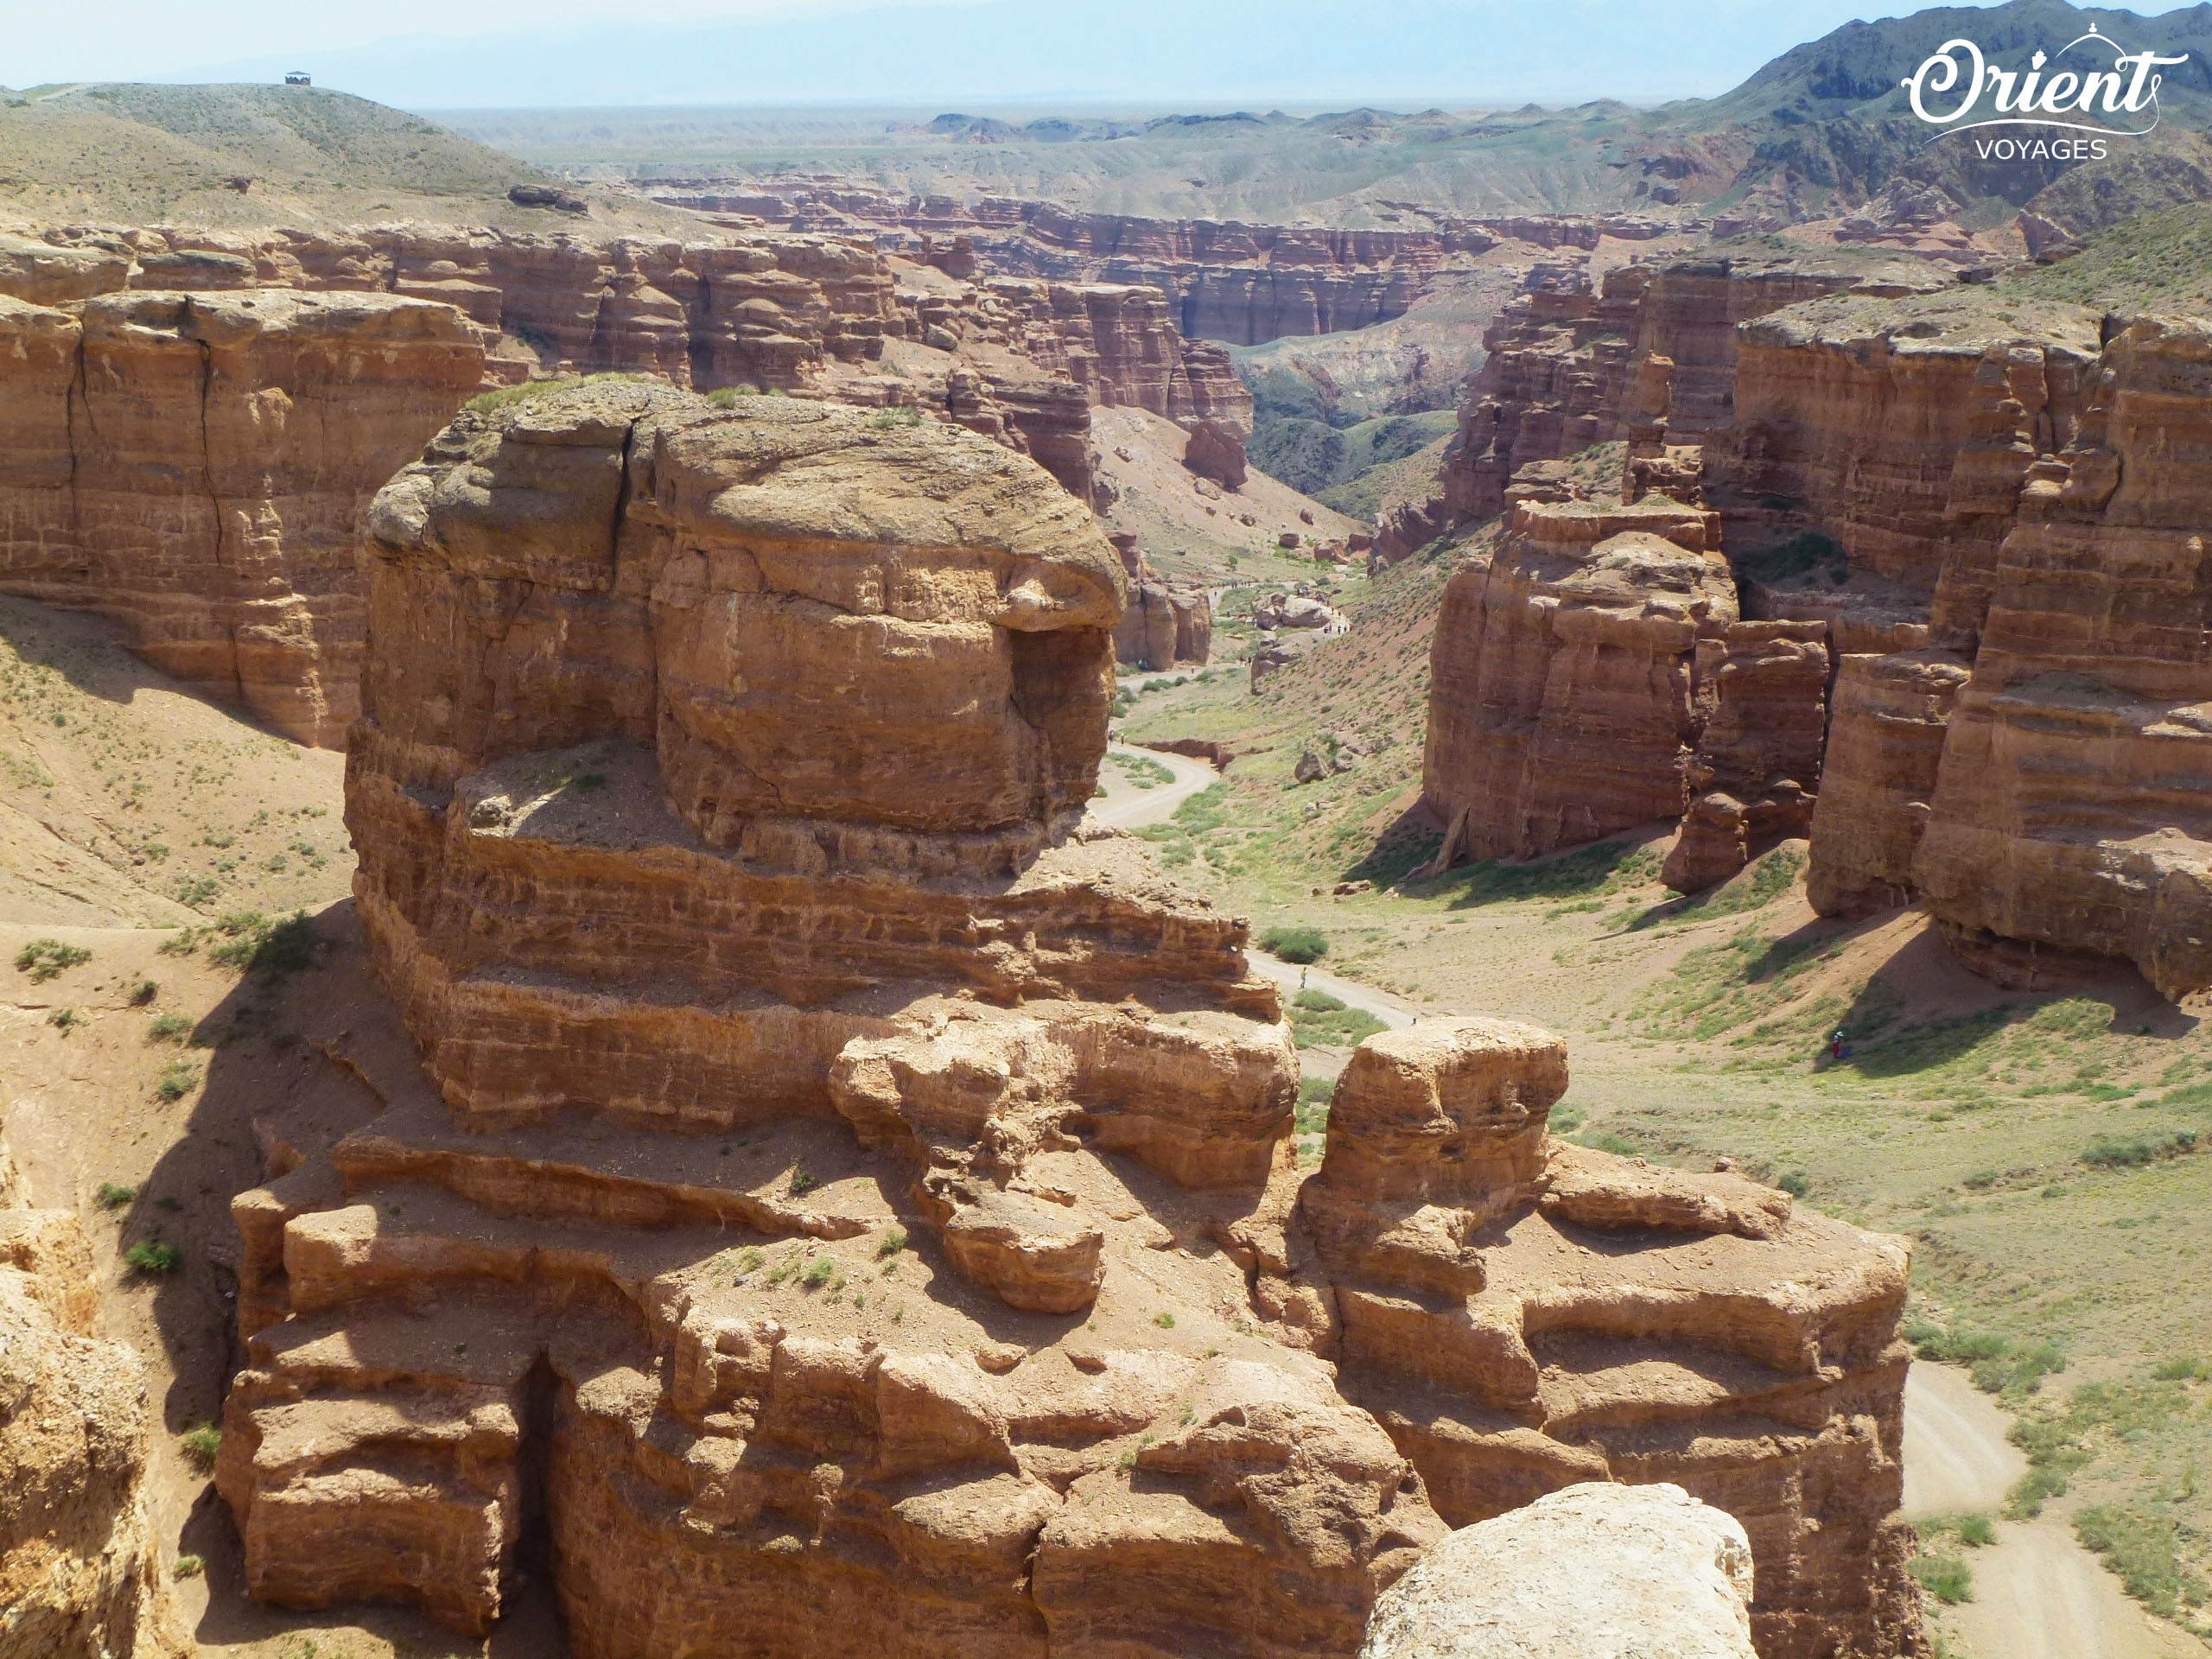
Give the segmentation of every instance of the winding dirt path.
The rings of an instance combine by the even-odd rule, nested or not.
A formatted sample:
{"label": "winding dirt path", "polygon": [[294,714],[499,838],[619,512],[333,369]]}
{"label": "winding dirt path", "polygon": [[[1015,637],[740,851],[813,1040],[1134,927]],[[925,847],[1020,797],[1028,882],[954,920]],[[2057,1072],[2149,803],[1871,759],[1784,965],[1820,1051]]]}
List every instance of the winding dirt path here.
{"label": "winding dirt path", "polygon": [[[2027,1522],[1999,1521],[1996,1544],[1964,1552],[1974,1573],[1975,1600],[1941,1611],[1939,1624],[1956,1651],[1973,1659],[2203,1659],[2204,1647],[2178,1630],[2145,1614],[2061,1520],[2046,1518]],[[2010,1420],[1956,1368],[1916,1362],[1909,1376],[1905,1399],[1904,1516],[1915,1520],[1970,1511],[1999,1515],[2007,1491],[2026,1469],[2025,1459],[2005,1438]]]}
{"label": "winding dirt path", "polygon": [[1209,762],[1172,753],[1135,748],[1117,743],[1110,746],[1109,753],[1143,758],[1159,763],[1173,775],[1173,782],[1147,790],[1137,789],[1121,768],[1109,764],[1101,768],[1100,779],[1109,791],[1105,798],[1092,802],[1087,817],[1095,823],[1126,830],[1166,821],[1183,802],[1209,786],[1218,775]]}

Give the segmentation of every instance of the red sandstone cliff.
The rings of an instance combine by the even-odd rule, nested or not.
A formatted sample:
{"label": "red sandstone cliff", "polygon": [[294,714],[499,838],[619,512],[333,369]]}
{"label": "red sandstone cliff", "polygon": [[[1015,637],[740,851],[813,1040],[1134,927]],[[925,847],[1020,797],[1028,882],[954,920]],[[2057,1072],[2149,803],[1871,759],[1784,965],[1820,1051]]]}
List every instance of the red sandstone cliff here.
{"label": "red sandstone cliff", "polygon": [[1894,1509],[1904,1251],[1743,1181],[1650,1171],[1546,1142],[1565,1053],[1546,1033],[1476,1020],[1370,1044],[1346,1074],[1344,1132],[1313,1181],[1291,1157],[1296,1060],[1274,993],[1243,961],[1243,925],[1163,881],[1133,841],[1076,832],[1103,747],[1123,573],[1087,513],[1031,463],[968,435],[790,399],[713,410],[682,391],[601,382],[453,424],[371,511],[371,650],[347,782],[359,907],[378,966],[415,1039],[376,1063],[383,1117],[237,1200],[246,1365],[230,1395],[218,1482],[239,1522],[253,1593],[286,1605],[399,1599],[473,1631],[499,1615],[524,1532],[541,1526],[570,1642],[591,1659],[641,1659],[675,1643],[784,1656],[869,1646],[915,1654],[1349,1656],[1380,1594],[1445,1529],[1592,1477],[1679,1482],[1744,1516],[1760,1569],[1757,1624],[1767,1659],[1916,1650]]}
{"label": "red sandstone cliff", "polygon": [[0,461],[0,590],[122,618],[133,648],[201,694],[238,704],[301,742],[334,745],[356,713],[364,614],[354,563],[359,511],[376,489],[479,385],[484,355],[473,328],[448,307],[391,296],[257,289],[211,294],[129,293],[93,296],[63,311],[0,298],[0,353],[18,366],[4,410],[5,461]]}

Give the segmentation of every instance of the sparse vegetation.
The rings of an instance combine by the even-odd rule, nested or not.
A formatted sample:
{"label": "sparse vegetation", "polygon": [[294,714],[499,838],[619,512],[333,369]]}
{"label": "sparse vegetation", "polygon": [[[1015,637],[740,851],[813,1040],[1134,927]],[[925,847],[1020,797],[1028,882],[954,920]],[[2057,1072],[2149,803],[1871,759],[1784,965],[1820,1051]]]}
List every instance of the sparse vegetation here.
{"label": "sparse vegetation", "polygon": [[894,1226],[887,1231],[877,1245],[876,1255],[880,1260],[895,1255],[908,1248],[908,1236],[902,1227]]}
{"label": "sparse vegetation", "polygon": [[204,1471],[213,1468],[219,1451],[222,1437],[220,1426],[213,1422],[203,1422],[190,1428],[179,1437],[179,1447],[194,1465]]}
{"label": "sparse vegetation", "polygon": [[200,1081],[199,1074],[188,1061],[175,1058],[167,1064],[154,1087],[155,1095],[164,1103],[175,1103],[191,1092]]}
{"label": "sparse vegetation", "polygon": [[142,1241],[130,1245],[123,1253],[125,1263],[138,1273],[156,1276],[165,1276],[177,1272],[183,1265],[183,1253],[178,1246],[157,1241]]}
{"label": "sparse vegetation", "polygon": [[147,1040],[156,1043],[181,1043],[188,1038],[194,1028],[194,1021],[183,1014],[174,1012],[167,1012],[156,1016],[149,1025]]}
{"label": "sparse vegetation", "polygon": [[131,1185],[104,1181],[95,1190],[95,1200],[104,1210],[114,1210],[128,1205],[137,1198],[137,1188]]}
{"label": "sparse vegetation", "polygon": [[33,983],[44,983],[92,960],[92,951],[86,947],[67,944],[48,937],[29,941],[19,950],[14,960],[16,970],[29,974]]}

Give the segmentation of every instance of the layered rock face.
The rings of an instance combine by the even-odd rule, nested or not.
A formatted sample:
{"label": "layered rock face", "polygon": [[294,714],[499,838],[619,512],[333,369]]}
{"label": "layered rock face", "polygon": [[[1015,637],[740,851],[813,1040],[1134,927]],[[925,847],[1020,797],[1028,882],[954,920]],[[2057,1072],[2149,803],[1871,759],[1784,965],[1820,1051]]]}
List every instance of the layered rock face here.
{"label": "layered rock face", "polygon": [[8,1496],[0,1515],[0,1654],[10,1659],[168,1659],[184,1651],[168,1606],[158,1550],[142,1493],[148,1447],[149,1408],[143,1364],[130,1346],[96,1337],[99,1291],[91,1252],[73,1213],[16,1206],[7,1152],[0,1145],[0,1487]]}
{"label": "layered rock face", "polygon": [[[1756,586],[1751,601],[1760,614],[1827,616],[1837,621],[1847,652],[1914,642],[1971,650],[1988,601],[1992,570],[2031,465],[2072,442],[2099,346],[2099,318],[2086,308],[2018,303],[1999,315],[1986,297],[1971,291],[1891,301],[1851,294],[1789,308],[1744,326],[1734,376],[1735,430],[1707,464],[1724,515],[1744,510],[1731,543]],[[1843,550],[1849,580],[1835,583],[1829,570],[1767,572],[1760,546],[1810,525]],[[1757,524],[1758,506],[1782,505],[1779,524]],[[1920,642],[1898,637],[1901,625],[1929,628]]]}
{"label": "layered rock face", "polygon": [[1210,657],[1213,620],[1211,594],[1203,588],[1170,583],[1135,550],[1134,537],[1115,536],[1128,579],[1127,603],[1114,634],[1116,661],[1150,671],[1166,670],[1179,664],[1203,664]]}
{"label": "layered rock face", "polygon": [[1820,763],[1828,651],[1817,626],[1742,621],[1714,515],[1654,497],[1628,506],[1583,501],[1518,503],[1491,557],[1471,560],[1446,584],[1433,647],[1423,799],[1449,827],[1439,861],[1535,856],[1651,820],[1688,817],[1669,880],[1700,887],[1742,868],[1756,840],[1803,831],[1809,820]]}
{"label": "layered rock face", "polygon": [[[715,410],[677,391],[599,382],[454,423],[371,509],[371,654],[347,780],[360,918],[413,1043],[360,1062],[384,1115],[240,1198],[240,1321],[250,1358],[228,1401],[218,1483],[238,1522],[253,1593],[289,1606],[396,1599],[474,1632],[498,1618],[519,1570],[550,1576],[572,1647],[588,1659],[713,1649],[795,1656],[871,1646],[918,1655],[1351,1656],[1382,1591],[1457,1519],[1468,1522],[1598,1473],[1726,1491],[1760,1549],[1790,1540],[1761,1613],[1791,1659],[1823,1631],[1897,1653],[1878,1521],[1892,1504],[1902,1248],[1791,1211],[1783,1194],[1547,1150],[1543,1116],[1566,1080],[1556,1039],[1478,1021],[1374,1044],[1355,1060],[1343,1147],[1309,1183],[1292,1153],[1297,1059],[1274,991],[1243,960],[1243,925],[1160,880],[1135,842],[1077,833],[1103,748],[1123,570],[1084,510],[1031,463],[968,434],[785,399]],[[1606,1236],[1605,1274],[1593,1281],[1576,1229]]]}
{"label": "layered rock face", "polygon": [[0,351],[18,367],[6,412],[7,461],[0,466],[0,589],[64,607],[97,610],[126,622],[131,647],[201,694],[240,705],[299,741],[334,746],[356,713],[365,611],[353,563],[359,513],[374,491],[479,385],[485,357],[475,330],[448,306],[391,296],[252,289],[227,293],[95,295],[63,311],[0,298]]}
{"label": "layered rock face", "polygon": [[1732,1517],[1666,1484],[1637,1487],[1591,1482],[1548,1495],[1519,1510],[1458,1530],[1424,1555],[1381,1599],[1360,1659],[1629,1659],[1636,1654],[1663,1655],[1668,1659],[1754,1659],[1747,1604],[1754,1589],[1751,1552],[1742,1527]]}
{"label": "layered rock face", "polygon": [[723,414],[674,391],[596,385],[453,426],[372,510],[372,652],[348,782],[362,918],[426,1064],[372,1128],[239,1203],[251,1360],[231,1399],[219,1482],[238,1518],[255,1593],[288,1605],[407,1599],[465,1630],[487,1626],[528,1537],[541,1535],[578,1653],[647,1656],[680,1644],[791,1656],[872,1644],[909,1653],[1350,1653],[1377,1590],[1441,1529],[1403,1459],[1313,1359],[1231,1328],[1246,1299],[1241,1268],[1213,1248],[1283,1174],[1297,1065],[1272,988],[1244,969],[1241,925],[1160,882],[1129,842],[1071,840],[1103,750],[1122,572],[1086,512],[1029,463],[967,435],[786,401]]}
{"label": "layered rock face", "polygon": [[[1369,1039],[1339,1078],[1322,1170],[1304,1189],[1299,1212],[1320,1270],[1332,1279],[1342,1385],[1376,1415],[1423,1477],[1438,1512],[1458,1527],[1492,1519],[1558,1490],[1589,1481],[1669,1482],[1740,1522],[1756,1569],[1750,1634],[1764,1658],[1919,1651],[1918,1595],[1904,1569],[1912,1534],[1891,1517],[1901,1491],[1902,1390],[1908,1354],[1895,1333],[1906,1289],[1907,1245],[1794,1209],[1788,1197],[1731,1174],[1688,1175],[1546,1141],[1546,1117],[1567,1084],[1564,1044],[1536,1028],[1494,1020],[1442,1020]],[[1385,1604],[1376,1628],[1385,1653],[1408,1637],[1405,1607]],[[1546,1531],[1549,1511],[1515,1516],[1515,1536]],[[1451,1541],[1431,1561],[1459,1557]]]}
{"label": "layered rock face", "polygon": [[2212,330],[2196,320],[2145,318],[2107,344],[2075,442],[2029,471],[2017,523],[1999,552],[1979,650],[1948,723],[1924,831],[1912,856],[1912,883],[1961,952],[1998,977],[2033,985],[2039,957],[2086,954],[2130,960],[2163,992],[2175,998],[2212,984],[2212,812],[2208,812],[2205,706],[2212,693],[2204,595],[2212,575],[2201,532],[2212,478]]}
{"label": "layered rock face", "polygon": [[232,233],[181,229],[59,229],[12,257],[0,250],[0,294],[36,302],[59,281],[76,289],[67,298],[126,289],[212,292],[274,286],[315,291],[387,292],[452,304],[493,334],[493,356],[518,378],[527,372],[651,372],[683,385],[798,389],[836,362],[856,364],[879,357],[887,332],[899,333],[889,270],[874,252],[833,238],[732,235],[715,241],[519,234],[480,227],[401,224],[332,236],[287,231]]}
{"label": "layered rock face", "polygon": [[1455,524],[1478,524],[1503,511],[1514,474],[1532,462],[1561,459],[1595,444],[1645,435],[1655,443],[1701,444],[1726,435],[1734,424],[1738,325],[1810,299],[1846,290],[1866,296],[1891,296],[1940,287],[1952,279],[1912,260],[1838,262],[1808,254],[1788,256],[1689,256],[1615,268],[1593,289],[1586,270],[1567,265],[1539,266],[1528,279],[1529,291],[1508,307],[1485,333],[1484,365],[1471,385],[1441,471],[1442,494],[1383,524],[1378,543],[1387,562]]}

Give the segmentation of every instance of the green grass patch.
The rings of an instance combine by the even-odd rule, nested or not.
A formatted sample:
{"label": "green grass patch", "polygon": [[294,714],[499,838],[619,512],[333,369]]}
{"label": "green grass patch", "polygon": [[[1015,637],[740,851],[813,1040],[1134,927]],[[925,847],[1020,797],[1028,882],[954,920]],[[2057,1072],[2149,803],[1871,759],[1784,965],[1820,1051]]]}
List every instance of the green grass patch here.
{"label": "green grass patch", "polygon": [[1339,999],[1320,990],[1309,988],[1295,994],[1288,1010],[1295,1040],[1300,1047],[1328,1046],[1354,1046],[1369,1036],[1389,1028],[1386,1023],[1363,1010],[1351,1007]]}
{"label": "green grass patch", "polygon": [[2080,1161],[2089,1167],[2102,1169],[2138,1169],[2164,1160],[2194,1153],[2198,1148],[2199,1136],[2196,1130],[2171,1129],[2120,1137],[2099,1135],[2080,1155]]}
{"label": "green grass patch", "polygon": [[1297,965],[1308,965],[1326,956],[1329,947],[1327,938],[1319,929],[1309,926],[1279,925],[1268,928],[1262,933],[1259,942],[1261,948],[1283,961]]}
{"label": "green grass patch", "polygon": [[2075,1516],[2075,1529],[2082,1545],[2096,1554],[2121,1580],[2128,1594],[2160,1617],[2173,1618],[2185,1606],[2193,1608],[2204,1603],[2209,1591],[2204,1580],[2188,1565],[2184,1557],[2183,1529],[2172,1516],[2113,1504],[2085,1508]]}
{"label": "green grass patch", "polygon": [[163,1276],[177,1272],[183,1264],[183,1254],[181,1249],[172,1244],[154,1241],[133,1243],[123,1252],[124,1262],[136,1271],[150,1275]]}

